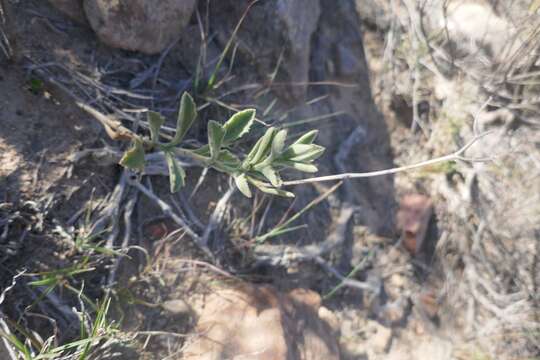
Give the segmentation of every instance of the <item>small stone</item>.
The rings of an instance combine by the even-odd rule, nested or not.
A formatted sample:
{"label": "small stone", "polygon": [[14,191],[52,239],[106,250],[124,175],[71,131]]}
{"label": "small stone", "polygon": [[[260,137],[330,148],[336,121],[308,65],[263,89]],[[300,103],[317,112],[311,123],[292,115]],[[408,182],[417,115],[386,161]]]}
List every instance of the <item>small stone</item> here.
{"label": "small stone", "polygon": [[402,288],[404,287],[406,282],[405,277],[400,274],[396,273],[390,277],[390,282],[393,286]]}
{"label": "small stone", "polygon": [[408,252],[412,255],[416,255],[421,251],[426,235],[429,223],[433,213],[433,205],[431,199],[425,195],[417,194],[410,194],[405,196],[401,199],[400,208],[397,214],[397,226],[402,232],[402,237],[403,245]]}
{"label": "small stone", "polygon": [[177,300],[172,300],[166,301],[161,304],[161,307],[165,310],[175,315],[188,315],[192,313],[191,307],[183,300],[179,299]]}

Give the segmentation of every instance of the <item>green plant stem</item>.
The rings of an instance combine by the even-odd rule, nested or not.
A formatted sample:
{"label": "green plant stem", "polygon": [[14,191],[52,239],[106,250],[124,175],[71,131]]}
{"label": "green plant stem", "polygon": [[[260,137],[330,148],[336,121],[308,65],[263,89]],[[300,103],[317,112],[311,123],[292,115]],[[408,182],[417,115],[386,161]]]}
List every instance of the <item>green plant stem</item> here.
{"label": "green plant stem", "polygon": [[237,24],[233,32],[220,56],[218,61],[208,81],[205,91],[209,91],[213,89],[216,82],[217,73],[220,69],[225,58],[240,28],[240,27],[252,6],[259,1],[255,0],[248,5]]}
{"label": "green plant stem", "polygon": [[211,159],[201,155],[197,154],[190,150],[181,148],[172,148],[172,151],[178,156],[192,159],[204,166],[208,167],[212,165],[212,163]]}

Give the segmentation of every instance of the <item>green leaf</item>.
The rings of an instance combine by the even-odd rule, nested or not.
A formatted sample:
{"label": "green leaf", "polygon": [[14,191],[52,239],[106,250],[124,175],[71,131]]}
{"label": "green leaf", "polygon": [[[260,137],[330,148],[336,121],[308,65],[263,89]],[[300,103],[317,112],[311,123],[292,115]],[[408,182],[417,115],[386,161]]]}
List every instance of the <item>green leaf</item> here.
{"label": "green leaf", "polygon": [[224,124],[225,134],[223,143],[227,145],[237,140],[241,137],[248,132],[254,120],[255,116],[255,109],[248,109],[236,113]]}
{"label": "green leaf", "polygon": [[271,126],[265,133],[257,142],[248,155],[244,161],[245,167],[249,167],[252,165],[256,164],[270,151],[270,147],[273,137],[275,133],[276,129]]}
{"label": "green leaf", "polygon": [[294,226],[287,228],[271,231],[268,235],[268,236],[258,238],[258,242],[263,242],[263,241],[273,237],[279,236],[284,234],[302,229],[309,227],[305,224],[301,224],[303,225]]}
{"label": "green leaf", "polygon": [[251,198],[252,194],[245,174],[239,174],[241,175],[234,176],[234,180],[237,187],[246,197]]}
{"label": "green leaf", "polygon": [[274,187],[280,187],[282,183],[281,179],[278,173],[270,166],[268,166],[260,170],[260,171],[270,182]]}
{"label": "green leaf", "polygon": [[206,157],[210,157],[210,147],[209,145],[205,145],[203,146],[202,146],[198,149],[192,151],[196,154],[199,155]]}
{"label": "green leaf", "polygon": [[211,166],[220,171],[231,174],[238,172],[240,169],[241,164],[239,159],[233,154],[229,151],[223,148],[220,152],[216,162]]}
{"label": "green leaf", "polygon": [[313,161],[320,157],[324,153],[325,149],[324,147],[317,145],[311,145],[315,148],[301,155],[295,157],[291,159],[292,161],[299,162],[303,162],[308,163]]}
{"label": "green leaf", "polygon": [[318,171],[318,169],[315,165],[301,162],[285,161],[277,161],[273,164],[276,166],[283,166],[288,168],[292,168],[299,171],[310,173],[314,173]]}
{"label": "green leaf", "polygon": [[290,197],[290,198],[294,197],[294,194],[290,192],[275,188],[270,187],[266,185],[262,182],[254,179],[250,177],[247,177],[248,181],[258,188],[262,192],[274,195],[285,197]]}
{"label": "green leaf", "polygon": [[287,130],[284,129],[277,132],[273,139],[271,152],[274,158],[281,154],[285,146],[285,142],[287,135]]}
{"label": "green leaf", "polygon": [[197,116],[197,112],[195,103],[193,99],[189,93],[185,92],[181,99],[180,108],[178,114],[176,132],[174,137],[169,144],[166,145],[169,147],[173,147],[178,145],[183,139],[186,134],[193,124]]}
{"label": "green leaf", "polygon": [[148,119],[151,136],[151,140],[154,144],[158,143],[159,137],[159,131],[161,127],[165,122],[165,118],[158,113],[157,112],[149,111],[148,114]]}
{"label": "green leaf", "polygon": [[33,78],[29,80],[30,90],[30,91],[36,94],[37,94],[43,91],[44,85],[43,81],[39,79]]}
{"label": "green leaf", "polygon": [[294,198],[295,196],[293,193],[279,189],[262,186],[257,186],[258,189],[265,193],[267,193],[273,195],[284,197]]}
{"label": "green leaf", "polygon": [[222,162],[226,164],[233,165],[239,167],[240,165],[240,160],[231,152],[223,148],[220,152],[218,159],[219,162]]}
{"label": "green leaf", "polygon": [[297,162],[310,162],[321,156],[325,149],[321,146],[313,144],[308,145],[304,144],[292,144],[282,155],[280,160],[287,160]]}
{"label": "green leaf", "polygon": [[262,168],[263,169],[269,166],[273,163],[274,159],[278,158],[285,146],[285,142],[287,134],[287,130],[279,130],[275,135],[272,141],[271,150],[267,157],[261,162],[260,162],[254,166],[254,169],[262,172]]}
{"label": "green leaf", "polygon": [[170,190],[173,194],[178,191],[185,186],[185,179],[186,175],[184,170],[179,164],[176,158],[172,152],[165,151],[165,156],[168,167],[169,173],[170,186]]}
{"label": "green leaf", "polygon": [[54,284],[56,284],[61,280],[59,280],[55,277],[46,277],[40,280],[36,280],[28,283],[29,285],[34,286],[50,286]]}
{"label": "green leaf", "polygon": [[284,153],[283,153],[281,158],[286,159],[290,159],[294,157],[299,156],[311,150],[312,150],[314,145],[310,144],[291,144],[287,149]]}
{"label": "green leaf", "polygon": [[130,169],[142,171],[144,170],[145,160],[145,153],[142,142],[139,138],[135,138],[132,143],[132,147],[127,151],[125,153],[121,159],[120,164],[125,167]]}
{"label": "green leaf", "polygon": [[217,122],[211,119],[208,123],[208,139],[210,148],[210,152],[212,160],[216,160],[218,158],[222,144],[225,134],[223,127]]}
{"label": "green leaf", "polygon": [[308,145],[313,143],[313,142],[316,138],[318,134],[318,130],[313,130],[306,133],[299,138],[293,143],[296,144],[304,144]]}

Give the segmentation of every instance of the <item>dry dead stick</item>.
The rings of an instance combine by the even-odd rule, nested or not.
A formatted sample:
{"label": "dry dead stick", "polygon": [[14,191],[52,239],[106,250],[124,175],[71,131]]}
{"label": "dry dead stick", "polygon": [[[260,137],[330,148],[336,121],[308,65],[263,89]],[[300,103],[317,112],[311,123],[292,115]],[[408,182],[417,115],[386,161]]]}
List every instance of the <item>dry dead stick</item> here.
{"label": "dry dead stick", "polygon": [[392,174],[411,170],[445,162],[459,160],[472,162],[473,161],[486,161],[490,159],[473,159],[464,157],[463,155],[467,149],[468,149],[481,138],[493,132],[489,131],[478,135],[454,153],[414,164],[383,170],[374,171],[362,173],[347,173],[310,178],[299,180],[287,181],[283,182],[282,186],[288,186],[311,183],[333,181],[360,178],[366,178]]}
{"label": "dry dead stick", "polygon": [[119,121],[101,113],[93,108],[81,102],[77,101],[76,104],[82,109],[91,115],[103,125],[109,137],[114,140],[131,140],[138,136],[133,133],[133,132],[123,126]]}

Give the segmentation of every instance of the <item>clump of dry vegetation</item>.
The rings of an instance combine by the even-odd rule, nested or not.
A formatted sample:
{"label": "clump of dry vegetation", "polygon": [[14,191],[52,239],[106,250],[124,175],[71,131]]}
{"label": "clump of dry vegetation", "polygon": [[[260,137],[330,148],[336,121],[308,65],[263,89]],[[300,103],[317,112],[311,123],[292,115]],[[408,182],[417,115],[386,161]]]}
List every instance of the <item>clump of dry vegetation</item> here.
{"label": "clump of dry vegetation", "polygon": [[[408,147],[396,154],[399,162],[407,162],[418,157],[422,150],[438,154],[446,152],[450,144],[482,131],[492,131],[490,135],[471,148],[469,155],[490,160],[486,162],[460,163],[397,179],[405,188],[425,191],[435,198],[440,237],[437,243],[430,278],[440,284],[436,298],[447,311],[446,326],[457,329],[455,341],[464,359],[482,355],[489,359],[512,358],[526,359],[538,356],[538,231],[537,226],[540,214],[537,201],[538,173],[539,109],[534,99],[538,97],[538,76],[540,36],[537,16],[530,2],[406,1],[389,9],[380,7],[374,31],[368,31],[365,40],[372,44],[370,56],[373,60],[373,87],[380,88],[377,103],[400,122],[405,118],[417,144],[410,142],[410,135],[397,128],[392,141]],[[381,37],[385,40],[385,48],[380,41]]]}

